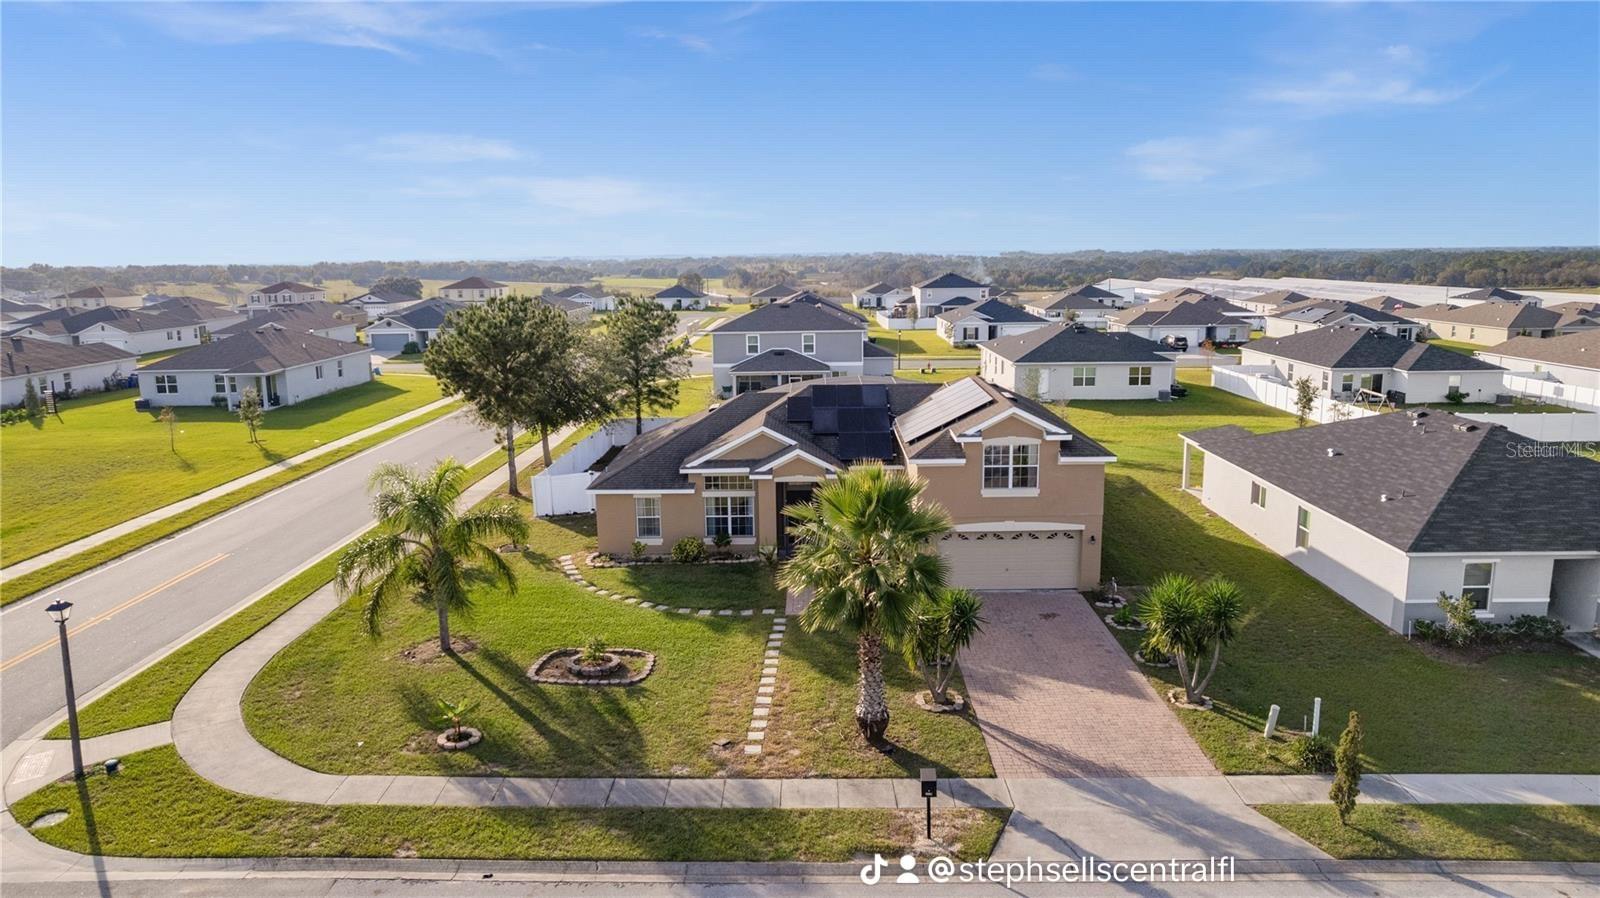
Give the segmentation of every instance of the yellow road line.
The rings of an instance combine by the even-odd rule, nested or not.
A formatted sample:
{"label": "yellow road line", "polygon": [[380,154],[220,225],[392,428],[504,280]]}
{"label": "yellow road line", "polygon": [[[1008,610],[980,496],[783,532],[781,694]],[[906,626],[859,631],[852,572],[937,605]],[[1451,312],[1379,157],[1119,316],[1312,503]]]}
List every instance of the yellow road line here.
{"label": "yellow road line", "polygon": [[[228,553],[221,553],[184,572],[177,575],[140,594],[69,629],[68,636],[74,636],[153,596],[174,585],[199,573],[228,557]],[[8,669],[57,645],[59,639],[51,639],[37,645],[0,664],[0,672]]]}

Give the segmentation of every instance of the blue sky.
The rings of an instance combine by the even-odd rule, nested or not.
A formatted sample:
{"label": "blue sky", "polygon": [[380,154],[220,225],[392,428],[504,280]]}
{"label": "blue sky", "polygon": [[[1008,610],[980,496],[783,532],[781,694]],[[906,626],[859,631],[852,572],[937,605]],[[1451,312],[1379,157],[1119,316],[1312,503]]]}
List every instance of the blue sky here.
{"label": "blue sky", "polygon": [[1600,244],[1600,5],[775,4],[544,6],[443,4],[6,4],[0,7],[3,262],[13,265],[423,258],[427,259],[838,251],[951,251]]}

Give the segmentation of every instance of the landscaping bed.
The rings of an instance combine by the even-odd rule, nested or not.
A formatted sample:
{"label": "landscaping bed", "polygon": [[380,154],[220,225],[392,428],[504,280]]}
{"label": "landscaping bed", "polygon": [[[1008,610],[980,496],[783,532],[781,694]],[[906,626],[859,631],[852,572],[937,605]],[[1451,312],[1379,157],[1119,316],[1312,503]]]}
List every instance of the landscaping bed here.
{"label": "landscaping bed", "polygon": [[[604,809],[333,806],[302,804],[244,796],[216,787],[193,773],[170,745],[126,756],[124,772],[109,778],[98,771],[80,786],[69,781],[54,783],[14,804],[11,811],[24,826],[53,811],[67,811],[67,819],[32,834],[53,846],[87,854],[152,857],[396,857],[543,860],[766,861],[848,861],[873,852],[895,857],[919,839],[923,824],[922,810],[826,810],[615,808]],[[934,812],[935,837],[960,846],[959,856],[976,859],[991,851],[1009,811],[940,809]]]}
{"label": "landscaping bed", "polygon": [[[1119,456],[1106,477],[1104,575],[1126,583],[1149,583],[1165,572],[1228,576],[1242,587],[1248,605],[1238,639],[1224,650],[1222,664],[1207,692],[1217,703],[1213,712],[1176,711],[1201,746],[1224,773],[1293,773],[1286,746],[1260,738],[1270,705],[1281,704],[1284,724],[1298,727],[1317,696],[1322,697],[1325,728],[1358,709],[1366,730],[1364,759],[1373,769],[1391,772],[1600,773],[1600,713],[1600,664],[1573,649],[1498,653],[1470,661],[1449,661],[1393,633],[1303,572],[1203,508],[1196,498],[1179,490],[1181,446],[1177,433],[1232,423],[1257,432],[1294,428],[1293,416],[1205,385],[1208,371],[1180,371],[1190,397],[1177,402],[1076,402],[1055,410]],[[1162,693],[1178,683],[1175,671],[1143,668]],[[1141,633],[1112,631],[1130,654],[1138,647]]]}
{"label": "landscaping bed", "polygon": [[1600,862],[1600,806],[1443,804],[1427,805],[1363,804],[1357,806],[1348,826],[1341,825],[1333,805],[1259,805],[1254,809],[1338,859],[1460,859],[1464,860]]}
{"label": "landscaping bed", "polygon": [[583,577],[598,587],[655,604],[664,604],[671,608],[685,607],[735,610],[773,608],[782,609],[785,603],[785,593],[776,583],[772,569],[759,561],[721,564],[682,564],[668,561],[651,563],[596,567],[585,564],[585,555],[577,559]]}

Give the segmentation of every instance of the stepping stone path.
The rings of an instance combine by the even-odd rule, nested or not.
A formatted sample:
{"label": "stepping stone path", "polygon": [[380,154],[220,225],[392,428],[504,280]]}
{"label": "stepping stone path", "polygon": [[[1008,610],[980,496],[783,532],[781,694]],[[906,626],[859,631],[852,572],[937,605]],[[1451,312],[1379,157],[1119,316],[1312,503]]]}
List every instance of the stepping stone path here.
{"label": "stepping stone path", "polygon": [[762,668],[758,682],[757,695],[743,753],[754,756],[761,754],[763,744],[770,718],[771,707],[776,685],[781,647],[786,629],[786,618],[775,616],[769,634]]}
{"label": "stepping stone path", "polygon": [[[650,610],[702,617],[754,617],[756,612],[753,608],[735,611],[731,609],[705,609],[690,607],[672,608],[666,605],[652,603],[633,596],[628,596],[599,587],[585,579],[575,560],[575,556],[568,554],[557,559],[562,574],[570,581],[592,594]],[[776,616],[778,609],[774,608],[760,609],[760,614]]]}

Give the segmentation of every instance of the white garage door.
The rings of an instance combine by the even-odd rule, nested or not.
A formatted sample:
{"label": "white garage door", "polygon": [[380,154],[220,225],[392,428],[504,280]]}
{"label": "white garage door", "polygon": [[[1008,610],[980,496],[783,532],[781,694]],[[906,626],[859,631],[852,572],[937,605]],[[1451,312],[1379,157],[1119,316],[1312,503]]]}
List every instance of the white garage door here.
{"label": "white garage door", "polygon": [[940,550],[950,564],[950,585],[978,589],[1016,589],[1077,588],[1081,532],[1056,530],[1024,530],[1020,531],[965,531],[946,534],[939,542]]}

